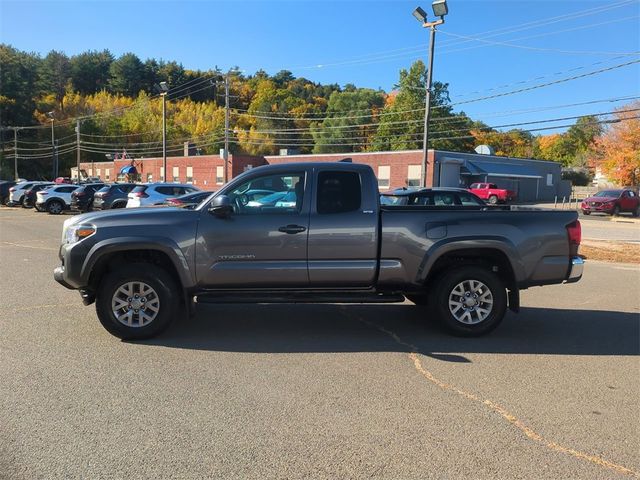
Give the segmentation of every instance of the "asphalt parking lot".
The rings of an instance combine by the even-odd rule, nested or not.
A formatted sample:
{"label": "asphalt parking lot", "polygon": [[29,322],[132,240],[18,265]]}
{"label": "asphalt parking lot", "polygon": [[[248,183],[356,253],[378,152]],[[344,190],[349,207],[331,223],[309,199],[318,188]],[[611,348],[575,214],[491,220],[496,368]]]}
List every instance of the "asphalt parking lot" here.
{"label": "asphalt parking lot", "polygon": [[78,294],[55,284],[52,275],[64,217],[4,207],[0,211],[0,248],[2,307],[0,311],[0,477],[14,479],[51,478],[531,478],[640,478],[640,268],[628,265],[588,262],[581,283],[524,290],[520,315],[509,313],[502,326],[490,336],[472,340],[449,337],[424,318],[424,310],[409,303],[394,305],[201,305],[194,319],[175,322],[166,334],[152,341],[126,344],[109,335],[99,324],[93,307],[83,307]]}

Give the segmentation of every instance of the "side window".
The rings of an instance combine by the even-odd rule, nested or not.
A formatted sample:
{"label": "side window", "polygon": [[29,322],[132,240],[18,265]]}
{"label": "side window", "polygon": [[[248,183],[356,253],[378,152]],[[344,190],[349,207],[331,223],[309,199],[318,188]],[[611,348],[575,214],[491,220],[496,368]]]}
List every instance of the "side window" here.
{"label": "side window", "polygon": [[456,204],[455,199],[455,195],[451,193],[441,193],[434,193],[434,206],[452,206]]}
{"label": "side window", "polygon": [[63,187],[57,190],[57,191],[61,193],[70,193],[72,192],[77,188],[73,187]]}
{"label": "side window", "polygon": [[360,209],[361,201],[361,188],[360,175],[355,172],[336,172],[327,171],[318,173],[318,187],[317,210],[318,214],[328,214],[352,212]]}
{"label": "side window", "polygon": [[631,199],[632,198],[636,196],[635,194],[636,193],[632,191],[628,191],[628,195]]}
{"label": "side window", "polygon": [[482,201],[481,203],[476,197],[466,193],[462,192],[461,191],[458,195],[460,200],[460,203],[464,206],[475,206],[482,205]]}
{"label": "side window", "polygon": [[279,174],[273,174],[260,177],[255,177],[243,183],[228,194],[234,205],[234,211],[238,214],[296,214],[300,212],[302,207],[305,187],[305,174],[301,172],[288,172]]}
{"label": "side window", "polygon": [[433,204],[433,195],[431,194],[423,194],[412,197],[409,203],[412,205],[428,206],[432,206]]}
{"label": "side window", "polygon": [[173,187],[163,186],[158,186],[160,187],[156,187],[156,191],[161,194],[164,195],[173,195],[174,190]]}

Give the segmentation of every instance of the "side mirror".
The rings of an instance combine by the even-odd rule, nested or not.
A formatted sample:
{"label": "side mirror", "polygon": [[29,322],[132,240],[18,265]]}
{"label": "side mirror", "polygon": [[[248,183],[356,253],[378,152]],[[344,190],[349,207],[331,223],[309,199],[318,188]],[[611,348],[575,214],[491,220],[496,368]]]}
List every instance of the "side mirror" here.
{"label": "side mirror", "polygon": [[209,208],[209,212],[214,215],[221,218],[226,218],[230,217],[233,212],[233,203],[231,199],[226,195],[220,195],[214,198]]}

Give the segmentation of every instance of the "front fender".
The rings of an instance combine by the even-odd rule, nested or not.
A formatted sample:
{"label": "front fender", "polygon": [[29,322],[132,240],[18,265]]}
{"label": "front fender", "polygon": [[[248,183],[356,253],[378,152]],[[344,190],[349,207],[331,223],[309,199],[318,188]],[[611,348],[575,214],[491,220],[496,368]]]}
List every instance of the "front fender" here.
{"label": "front fender", "polygon": [[160,251],[168,256],[178,274],[181,283],[184,288],[190,288],[195,285],[195,279],[184,253],[174,241],[165,237],[140,237],[133,236],[129,237],[120,237],[107,239],[99,241],[91,247],[84,260],[80,274],[87,284],[90,275],[98,261],[105,256],[118,252],[122,252],[136,250]]}

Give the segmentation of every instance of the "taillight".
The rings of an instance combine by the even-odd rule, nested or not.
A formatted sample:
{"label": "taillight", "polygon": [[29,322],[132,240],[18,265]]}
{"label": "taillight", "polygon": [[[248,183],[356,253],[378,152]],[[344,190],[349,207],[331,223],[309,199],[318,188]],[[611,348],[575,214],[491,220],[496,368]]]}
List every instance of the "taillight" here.
{"label": "taillight", "polygon": [[9,192],[13,193],[14,191],[15,193],[16,189],[15,187],[11,187],[9,190]]}
{"label": "taillight", "polygon": [[566,226],[570,245],[574,245],[579,246],[581,242],[581,225],[579,220],[575,220],[575,221],[571,223]]}
{"label": "taillight", "polygon": [[78,193],[74,193],[74,196],[78,197],[86,195],[85,194],[85,192],[76,192]]}
{"label": "taillight", "polygon": [[45,191],[39,191],[41,192],[37,192],[42,195],[46,195],[49,193]]}
{"label": "taillight", "polygon": [[134,197],[141,198],[147,198],[149,195],[143,192],[137,192],[133,194]]}

